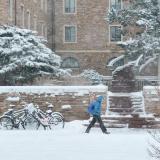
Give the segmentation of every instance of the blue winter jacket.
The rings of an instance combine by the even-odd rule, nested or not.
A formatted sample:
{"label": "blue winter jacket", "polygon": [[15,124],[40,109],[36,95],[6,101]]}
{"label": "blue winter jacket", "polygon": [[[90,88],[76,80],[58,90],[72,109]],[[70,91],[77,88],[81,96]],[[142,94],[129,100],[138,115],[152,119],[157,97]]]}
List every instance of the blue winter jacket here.
{"label": "blue winter jacket", "polygon": [[95,101],[92,103],[93,107],[93,111],[91,113],[92,115],[96,115],[100,116],[101,112],[101,108],[103,97],[104,96],[99,96],[96,101]]}

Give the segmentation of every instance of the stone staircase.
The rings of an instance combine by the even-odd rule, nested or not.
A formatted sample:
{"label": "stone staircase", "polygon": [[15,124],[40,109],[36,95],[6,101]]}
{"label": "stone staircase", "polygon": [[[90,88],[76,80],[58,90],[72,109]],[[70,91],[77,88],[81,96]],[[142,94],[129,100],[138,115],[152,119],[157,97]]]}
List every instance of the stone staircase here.
{"label": "stone staircase", "polygon": [[141,91],[139,96],[131,96],[130,98],[133,111],[133,113],[137,113],[141,114],[145,113],[144,106],[144,98],[142,93]]}
{"label": "stone staircase", "polygon": [[118,93],[108,92],[107,107],[108,105],[107,114],[112,115],[118,114],[119,115],[129,115],[133,113],[145,114],[144,107],[144,100],[142,92],[123,93]]}
{"label": "stone staircase", "polygon": [[[160,127],[160,118],[156,118],[152,115],[144,115],[139,116],[139,114],[132,114],[134,115],[120,116],[102,116],[102,121],[103,119],[104,125],[108,128],[142,128],[146,129],[144,128],[151,129],[159,129]],[[89,125],[89,124],[90,120],[83,125],[87,126]],[[99,127],[99,124],[97,123],[96,122],[95,127]]]}

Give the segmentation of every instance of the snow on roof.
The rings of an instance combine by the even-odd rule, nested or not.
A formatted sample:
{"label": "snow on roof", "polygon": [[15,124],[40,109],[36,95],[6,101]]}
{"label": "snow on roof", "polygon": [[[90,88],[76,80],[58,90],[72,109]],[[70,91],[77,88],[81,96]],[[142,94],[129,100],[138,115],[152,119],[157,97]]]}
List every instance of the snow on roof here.
{"label": "snow on roof", "polygon": [[83,92],[87,93],[94,92],[106,92],[107,88],[108,87],[103,85],[99,85],[97,86],[0,86],[0,94],[5,93],[20,93],[18,92],[25,93],[39,93],[37,94],[48,93],[61,94],[65,92]]}

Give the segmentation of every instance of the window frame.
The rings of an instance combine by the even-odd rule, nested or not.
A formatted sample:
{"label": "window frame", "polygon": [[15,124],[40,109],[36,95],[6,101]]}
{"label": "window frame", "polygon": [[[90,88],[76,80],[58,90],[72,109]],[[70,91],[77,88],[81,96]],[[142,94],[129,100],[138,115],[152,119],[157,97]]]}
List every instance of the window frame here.
{"label": "window frame", "polygon": [[123,29],[122,26],[123,25],[109,25],[109,43],[113,43],[122,42],[123,41],[123,37],[121,33],[121,40],[119,41],[111,41],[111,27],[121,27],[121,31]]}
{"label": "window frame", "polygon": [[[77,43],[77,25],[64,25],[63,30],[63,42],[66,43]],[[65,38],[66,33],[65,35],[66,31],[65,33],[66,29],[65,28],[67,27],[75,27],[75,41],[74,42],[70,41],[66,41],[66,36]]]}
{"label": "window frame", "polygon": [[75,11],[73,12],[66,12],[65,7],[66,7],[65,3],[66,5],[66,0],[63,0],[63,14],[72,15],[73,15],[77,14],[77,0],[73,0],[75,1]]}
{"label": "window frame", "polygon": [[[112,0],[109,0],[109,10],[111,10],[111,8]],[[121,9],[123,9],[123,0],[119,0],[121,1]]]}
{"label": "window frame", "polygon": [[[80,67],[80,63],[79,62],[75,57],[69,56],[70,57],[65,57],[62,62],[61,67],[65,69],[79,69]],[[63,63],[67,60],[69,59],[71,59],[75,60],[76,64],[77,62],[78,67],[63,67]]]}

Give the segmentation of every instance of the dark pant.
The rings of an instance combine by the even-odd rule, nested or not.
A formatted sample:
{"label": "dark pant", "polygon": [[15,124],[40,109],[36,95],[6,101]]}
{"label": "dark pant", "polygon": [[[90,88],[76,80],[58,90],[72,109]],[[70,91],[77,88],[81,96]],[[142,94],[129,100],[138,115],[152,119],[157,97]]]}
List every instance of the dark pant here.
{"label": "dark pant", "polygon": [[101,127],[102,132],[106,132],[107,131],[100,116],[96,115],[93,115],[93,118],[86,130],[85,132],[88,133],[89,133],[89,132],[91,128],[91,126],[92,128],[97,121],[100,125],[100,129]]}

